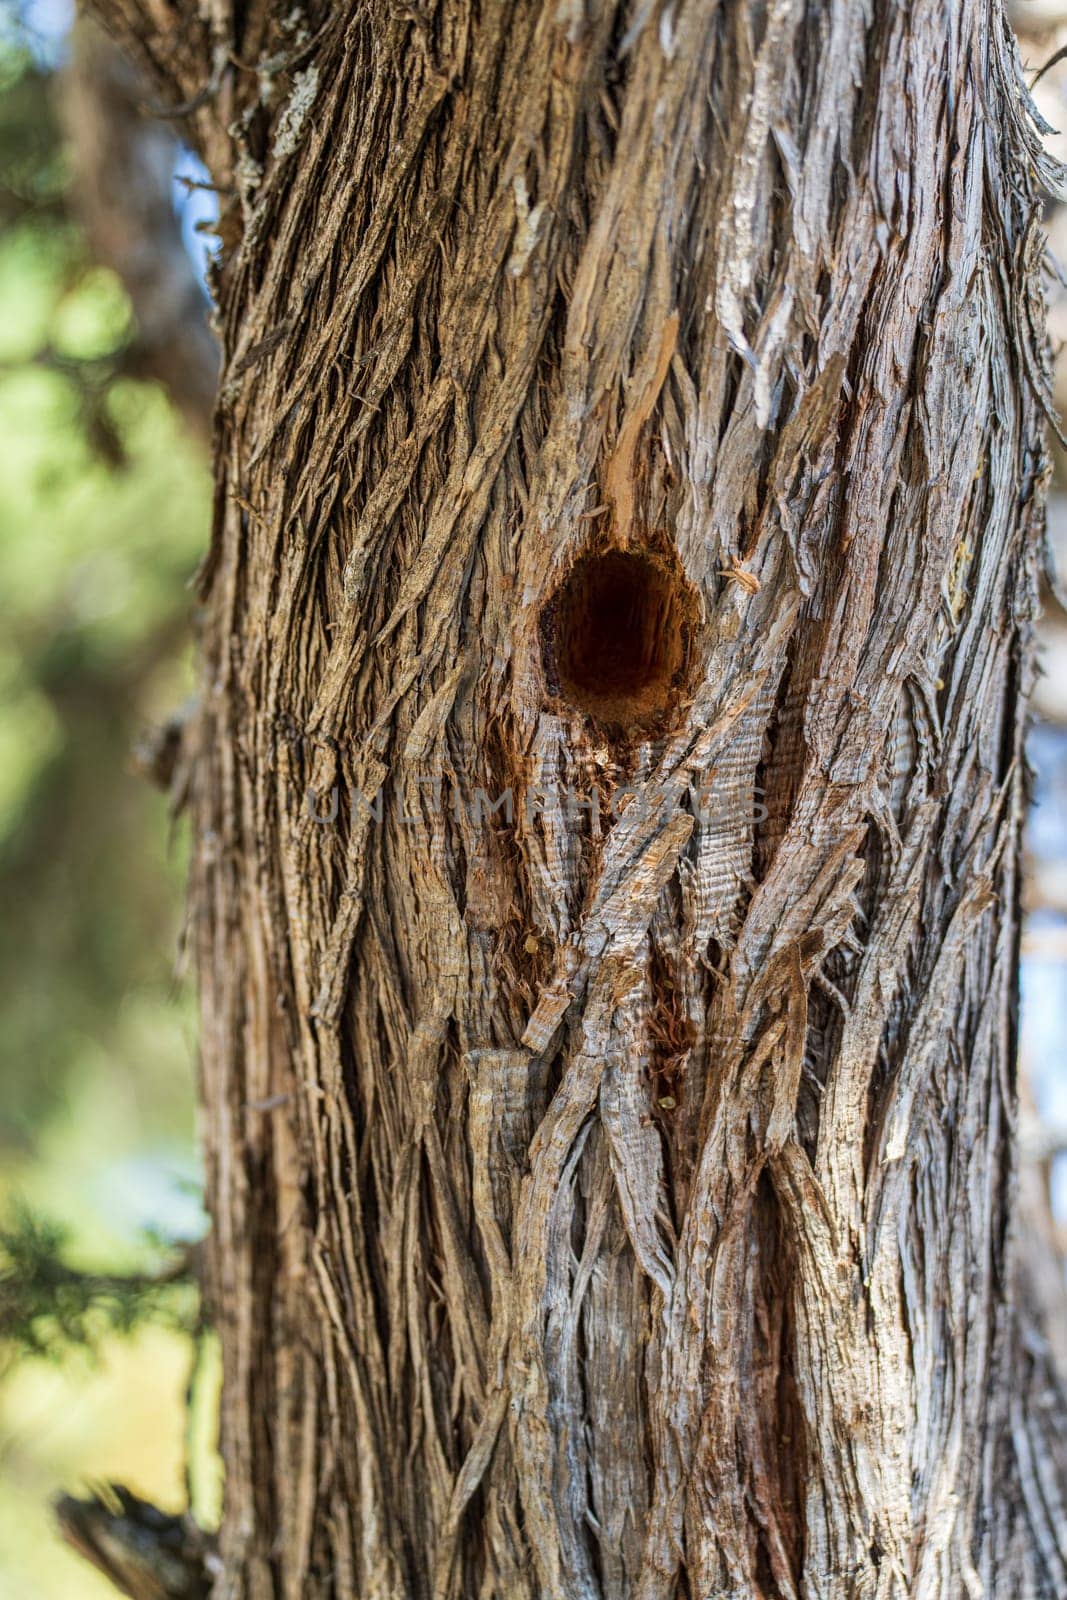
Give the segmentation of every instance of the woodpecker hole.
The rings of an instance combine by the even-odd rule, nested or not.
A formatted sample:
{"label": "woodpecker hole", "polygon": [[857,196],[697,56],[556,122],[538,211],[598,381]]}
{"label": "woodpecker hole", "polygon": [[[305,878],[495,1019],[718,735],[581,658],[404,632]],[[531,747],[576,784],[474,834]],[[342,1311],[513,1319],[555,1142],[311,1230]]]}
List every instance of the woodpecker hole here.
{"label": "woodpecker hole", "polygon": [[659,557],[614,549],[580,558],[544,612],[542,630],[545,664],[550,686],[575,708],[607,724],[630,728],[643,728],[665,711],[686,673],[691,635],[692,604],[685,580]]}

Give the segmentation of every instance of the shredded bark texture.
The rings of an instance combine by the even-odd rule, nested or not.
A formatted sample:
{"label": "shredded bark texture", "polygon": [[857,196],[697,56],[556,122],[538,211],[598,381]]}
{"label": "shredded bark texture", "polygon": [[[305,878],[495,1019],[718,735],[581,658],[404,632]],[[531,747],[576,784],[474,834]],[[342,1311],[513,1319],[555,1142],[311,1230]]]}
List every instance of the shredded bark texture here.
{"label": "shredded bark texture", "polygon": [[509,0],[184,7],[97,0],[101,12],[171,101],[197,96],[190,122],[219,182],[234,185],[216,284],[225,365],[217,411],[215,539],[203,573],[204,699],[197,732],[193,909],[202,994],[204,1127],[214,1228],[212,1297],[224,1344],[225,1594],[237,1600],[796,1600],[1064,1596],[1063,1448],[1048,1420],[1061,1401],[1044,1354],[1023,1348],[1012,1304],[1018,850],[1044,476],[1040,186],[1048,174],[1000,6],[972,0]]}

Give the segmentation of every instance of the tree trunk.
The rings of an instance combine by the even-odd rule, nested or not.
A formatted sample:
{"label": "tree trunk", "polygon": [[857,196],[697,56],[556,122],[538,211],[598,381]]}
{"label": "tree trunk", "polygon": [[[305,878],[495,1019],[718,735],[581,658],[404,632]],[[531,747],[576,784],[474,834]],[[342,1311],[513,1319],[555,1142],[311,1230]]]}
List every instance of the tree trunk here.
{"label": "tree trunk", "polygon": [[1041,1352],[1021,1343],[1012,1271],[1019,844],[1043,480],[1039,180],[1047,175],[1000,7],[971,0],[659,0],[330,5],[275,20],[270,6],[213,6],[210,26],[128,0],[96,6],[172,98],[203,85],[192,119],[218,181],[235,186],[216,283],[224,367],[216,420],[216,520],[203,578],[204,694],[195,763],[192,904],[202,995],[204,1132],[214,1229],[211,1295],[224,1349],[225,1594],[245,1600],[709,1600],[715,1598],[1065,1595],[1059,1391]]}

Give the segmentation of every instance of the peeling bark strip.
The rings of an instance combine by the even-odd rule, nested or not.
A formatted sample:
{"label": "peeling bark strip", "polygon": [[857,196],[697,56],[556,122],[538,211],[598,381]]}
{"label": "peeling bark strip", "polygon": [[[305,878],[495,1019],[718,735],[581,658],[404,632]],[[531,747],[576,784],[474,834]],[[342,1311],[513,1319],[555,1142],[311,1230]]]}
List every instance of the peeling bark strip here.
{"label": "peeling bark strip", "polygon": [[[999,5],[967,0],[643,0],[630,4],[437,1],[421,8],[342,3],[277,20],[271,7],[208,6],[196,127],[220,180],[239,188],[217,286],[224,348],[193,883],[203,1005],[203,1078],[217,1306],[225,1352],[226,1594],[246,1600],[654,1600],[1062,1595],[1061,1461],[1010,1391],[1019,1350],[1010,1306],[1018,848],[1043,473],[1037,199],[1043,161]],[[198,34],[139,21],[129,0],[100,0],[164,89],[170,45],[188,96]],[[421,826],[343,806],[329,828],[307,815],[306,793],[375,795],[387,785]],[[463,796],[515,794],[513,817],[432,804],[434,781]],[[574,812],[563,797],[646,787],[657,804]]]}

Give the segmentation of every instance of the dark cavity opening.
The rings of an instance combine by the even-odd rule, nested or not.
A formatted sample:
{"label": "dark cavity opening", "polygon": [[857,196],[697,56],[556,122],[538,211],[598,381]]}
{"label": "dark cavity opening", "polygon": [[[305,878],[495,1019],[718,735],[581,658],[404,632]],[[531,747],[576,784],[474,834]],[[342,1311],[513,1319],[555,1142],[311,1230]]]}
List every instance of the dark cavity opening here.
{"label": "dark cavity opening", "polygon": [[581,558],[545,611],[543,635],[546,668],[551,687],[580,710],[606,723],[630,727],[645,725],[666,708],[684,673],[689,645],[689,608],[682,579],[658,558],[616,550]]}

